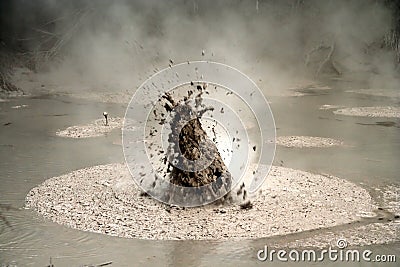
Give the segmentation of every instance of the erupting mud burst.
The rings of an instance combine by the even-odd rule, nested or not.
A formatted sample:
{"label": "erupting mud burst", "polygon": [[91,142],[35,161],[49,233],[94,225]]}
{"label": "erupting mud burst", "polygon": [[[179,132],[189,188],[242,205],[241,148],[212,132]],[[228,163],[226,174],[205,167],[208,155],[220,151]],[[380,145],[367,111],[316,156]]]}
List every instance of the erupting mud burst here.
{"label": "erupting mud burst", "polygon": [[[234,201],[244,202],[255,197],[263,182],[272,163],[275,149],[275,124],[268,103],[260,90],[251,79],[236,69],[220,63],[200,61],[175,64],[157,73],[144,82],[134,94],[128,106],[125,117],[135,125],[131,131],[125,124],[123,130],[123,140],[124,156],[132,177],[141,189],[150,196],[164,203],[175,206],[194,207],[216,202]],[[246,184],[239,189],[239,184]],[[252,208],[249,204],[245,209]]]}
{"label": "erupting mud burst", "polygon": [[[175,185],[185,187],[195,187],[199,188],[197,196],[201,199],[213,198],[218,199],[217,195],[224,196],[222,201],[231,200],[229,193],[231,189],[232,181],[232,177],[222,159],[215,144],[211,141],[206,132],[203,128],[200,120],[204,113],[213,109],[202,104],[202,95],[206,89],[206,85],[192,85],[196,87],[197,93],[189,90],[183,99],[175,100],[171,93],[165,93],[163,96],[166,102],[164,106],[165,111],[171,115],[171,121],[168,123],[171,130],[168,137],[168,141],[169,145],[164,160],[167,165],[166,175],[170,182]],[[211,184],[213,185],[207,190],[202,190],[201,187]],[[173,192],[165,192],[170,194],[169,199],[176,197]],[[153,112],[155,115],[164,113]]]}

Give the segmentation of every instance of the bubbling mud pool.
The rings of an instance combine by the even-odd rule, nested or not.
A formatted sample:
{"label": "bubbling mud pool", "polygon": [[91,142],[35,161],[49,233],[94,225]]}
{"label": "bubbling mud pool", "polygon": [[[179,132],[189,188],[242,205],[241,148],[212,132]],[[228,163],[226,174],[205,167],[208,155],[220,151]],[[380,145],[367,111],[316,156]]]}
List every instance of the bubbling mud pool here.
{"label": "bubbling mud pool", "polygon": [[[86,206],[90,209],[94,209],[94,200],[98,203],[105,203],[115,197],[107,192],[94,195],[90,195],[91,190],[91,186],[88,186],[86,196],[89,196],[89,201],[78,204],[79,196],[74,199],[68,200],[63,200],[59,198],[62,196],[46,195],[61,189],[63,193],[80,187],[77,183],[74,187],[68,188],[72,181],[68,182],[65,186],[61,182],[61,177],[57,176],[46,181],[45,183],[41,184],[43,180],[39,180],[33,184],[29,186],[23,194],[22,198],[24,198],[27,191],[32,187],[36,186],[29,194],[26,199],[26,206],[35,211],[39,211],[38,214],[46,218],[46,225],[52,225],[51,221],[76,229],[90,232],[105,233],[101,238],[108,241],[111,235],[123,237],[124,236],[152,239],[177,239],[181,238],[186,240],[200,238],[211,240],[215,240],[220,237],[219,232],[209,230],[213,228],[215,224],[215,220],[223,216],[232,211],[239,213],[248,214],[247,221],[244,221],[243,216],[238,218],[243,221],[233,219],[236,232],[236,224],[243,231],[254,217],[252,212],[256,211],[260,205],[265,207],[259,218],[265,218],[261,216],[266,216],[270,217],[265,223],[264,230],[250,229],[255,231],[252,237],[223,237],[222,240],[240,239],[239,247],[242,247],[243,239],[255,238],[258,236],[264,236],[268,237],[262,241],[254,241],[258,250],[268,239],[268,243],[275,244],[277,247],[288,246],[302,247],[307,246],[325,246],[341,237],[345,237],[348,241],[349,245],[388,244],[399,241],[398,231],[399,227],[398,219],[393,218],[399,214],[393,211],[395,215],[391,214],[383,214],[379,212],[379,208],[382,207],[386,210],[387,206],[381,203],[378,204],[378,211],[373,207],[369,209],[362,210],[358,213],[354,213],[356,217],[348,224],[341,224],[341,220],[336,220],[333,218],[327,217],[323,218],[318,226],[314,225],[311,231],[307,231],[300,227],[297,230],[292,228],[292,231],[287,230],[287,225],[292,226],[292,215],[285,215],[285,211],[284,206],[287,210],[294,202],[295,206],[288,211],[289,214],[300,214],[294,219],[298,220],[298,224],[307,226],[312,217],[306,216],[300,217],[302,207],[297,206],[296,201],[302,201],[305,194],[310,193],[311,197],[313,190],[307,191],[302,195],[302,191],[308,188],[299,188],[300,193],[296,191],[291,182],[287,182],[287,186],[283,186],[278,190],[272,190],[267,187],[272,183],[271,177],[268,177],[265,183],[267,188],[263,190],[259,197],[253,200],[253,209],[247,210],[243,210],[236,204],[222,206],[212,205],[199,208],[184,209],[176,207],[170,207],[155,201],[145,196],[140,196],[140,189],[136,187],[136,194],[131,195],[132,202],[125,201],[128,197],[124,198],[125,203],[131,203],[135,200],[136,205],[141,204],[141,210],[153,209],[156,206],[152,212],[160,214],[157,216],[169,216],[170,220],[166,220],[165,224],[171,226],[172,232],[177,230],[172,221],[173,215],[180,218],[176,221],[186,219],[185,227],[187,227],[185,233],[177,232],[182,236],[168,236],[162,229],[157,232],[147,232],[146,238],[139,234],[143,231],[150,231],[138,226],[128,234],[128,229],[132,227],[132,222],[138,221],[138,225],[144,221],[149,219],[142,218],[140,211],[136,210],[132,215],[128,216],[129,220],[125,224],[127,226],[120,225],[124,220],[125,214],[118,217],[114,217],[111,205],[101,204],[94,213],[92,217],[81,215],[83,217],[76,224],[68,218],[84,213]],[[317,131],[311,133],[314,136],[332,136],[332,138],[339,140],[343,140],[345,144],[349,143],[352,144],[357,142],[345,136],[338,135],[333,131],[331,133],[321,133]],[[80,165],[74,165],[69,169],[65,167],[61,172],[68,172],[72,169],[81,168],[82,166],[91,166],[100,162],[108,162],[104,159],[100,160],[86,162]],[[87,184],[84,177],[85,169],[81,169],[74,172],[75,179],[79,180],[82,185]],[[298,104],[304,104],[303,109],[308,111],[312,106],[306,102],[312,98],[292,98]],[[360,189],[359,181],[353,178],[357,175],[347,174],[335,174],[340,177],[346,177],[355,183],[349,183]],[[324,99],[328,96],[318,96],[315,101],[315,107],[319,107],[323,103],[336,103],[333,101],[329,101],[329,99]],[[63,120],[58,127],[62,129],[63,125],[73,124],[73,119],[66,117],[57,117],[57,121],[61,118]],[[67,232],[79,236],[85,235],[93,236],[93,239],[98,239],[100,235],[93,235],[90,233],[86,233],[79,231],[71,231]],[[96,148],[100,147],[108,137],[103,138],[94,138],[89,142],[94,142]],[[307,169],[307,167],[290,164],[290,157],[287,159],[281,155],[286,164],[292,168]],[[113,241],[108,243],[115,243],[120,244],[126,242],[142,242],[139,240],[132,240],[124,241],[127,239],[122,238],[118,239],[112,239]],[[283,128],[290,128],[281,135],[289,135],[296,132],[294,127],[289,125],[280,126]],[[58,187],[46,188],[45,184],[51,183],[52,179],[60,179]],[[329,122],[333,122],[335,127],[343,122],[335,120],[323,120],[324,126],[329,128]],[[308,168],[317,173],[325,172],[332,173],[334,168],[323,170],[316,168]],[[109,111],[111,115],[117,114],[117,112],[101,107],[94,117],[98,114],[99,119],[103,110]],[[319,153],[329,153],[336,148],[320,150],[316,147],[312,152]],[[294,198],[289,203],[285,198],[291,194],[299,194],[303,198],[298,197]],[[311,201],[304,204],[304,209],[314,209],[314,202]],[[65,229],[54,224],[59,231],[55,233],[55,236],[62,236]],[[194,235],[190,235],[190,231],[198,227],[204,229],[205,234],[193,231]],[[64,138],[58,138],[59,142],[67,142],[68,146],[72,145],[73,140],[69,140]],[[350,161],[359,163],[362,156],[357,153],[357,157],[352,157]],[[382,129],[378,128],[374,128],[366,134],[372,138],[376,136],[370,134]],[[135,186],[131,177],[127,177],[125,181],[133,187]],[[354,131],[360,130],[364,133],[364,128],[356,123]],[[324,223],[325,218],[336,221],[325,223],[332,225],[325,228]],[[54,112],[59,112],[59,102],[55,101],[55,107]],[[122,208],[123,204],[118,201],[120,209],[127,210],[133,209],[132,207]],[[291,149],[286,153],[297,153],[301,150]],[[343,186],[338,185],[335,191],[342,192]],[[24,109],[17,110],[11,109],[14,113],[23,113]],[[105,190],[110,190],[106,183],[100,186]],[[342,166],[342,168],[354,170],[354,166]],[[282,213],[285,219],[279,219],[278,210]],[[381,170],[380,175],[384,176],[389,174],[383,171],[387,168]],[[372,204],[375,206],[376,199],[372,193]],[[115,130],[111,138],[120,136]],[[304,183],[306,178],[310,172],[302,172],[308,174],[300,181]],[[45,173],[41,173],[35,177],[42,177],[48,175]],[[58,175],[60,172],[57,168],[57,171],[53,171],[52,175]],[[46,132],[54,132],[57,128],[49,130],[46,127]],[[395,131],[395,128],[385,129],[385,133],[388,131]],[[100,119],[101,127],[103,128],[104,120]],[[35,164],[37,165],[41,164],[41,160],[37,160]],[[372,106],[374,103],[365,103],[366,106]],[[382,106],[391,105],[390,103],[382,103]],[[89,121],[93,120],[93,116],[86,119]],[[43,196],[38,195],[38,192],[44,192]],[[284,180],[289,176],[282,174]],[[81,146],[78,140],[75,146]],[[371,164],[370,162],[364,167],[368,168]],[[326,116],[320,111],[316,111],[319,114]],[[62,176],[73,176],[71,173]],[[309,158],[309,155],[301,155],[304,157]],[[331,196],[326,195],[327,199],[331,199]],[[98,223],[96,218],[103,220]],[[274,99],[276,104],[280,99]],[[48,210],[48,215],[44,215],[46,210]],[[33,107],[31,100],[28,104]],[[103,196],[104,200],[97,200]],[[265,199],[265,202],[259,204],[262,200]],[[396,246],[392,244],[387,246],[392,247]],[[104,219],[102,216],[101,212],[104,212]],[[359,203],[353,203],[356,207]],[[295,213],[295,207],[299,209]],[[368,172],[364,175],[369,177]],[[331,111],[326,113],[327,117]],[[196,215],[200,213],[203,217]],[[151,221],[146,223],[152,225]],[[301,114],[299,111],[294,114]],[[90,128],[92,123],[88,123]],[[324,179],[328,177],[322,175]],[[279,182],[278,177],[275,182]],[[82,186],[80,190],[85,190]],[[394,192],[392,188],[389,192]],[[396,200],[392,200],[397,205]],[[391,223],[386,221],[391,219]],[[211,233],[207,235],[207,230]],[[37,242],[37,240],[32,240],[32,242]],[[188,246],[185,241],[184,246]],[[105,256],[106,260],[110,256]],[[28,142],[27,146],[32,145]],[[319,120],[314,123],[320,123]],[[306,135],[310,133],[301,133]],[[333,213],[328,216],[336,214],[337,213]],[[263,220],[254,220],[258,222]],[[87,146],[91,149],[94,147]],[[44,155],[48,154],[47,150]],[[66,195],[70,196],[71,192]],[[340,151],[343,147],[339,147]],[[315,205],[319,205],[317,201]],[[281,170],[286,170],[286,167]],[[279,192],[279,194],[272,194],[275,193]],[[316,215],[320,214],[317,211]],[[377,155],[373,154],[367,156]],[[177,224],[181,227],[184,226]],[[41,240],[39,237],[36,239]],[[35,123],[39,123],[37,120]],[[335,153],[339,151],[335,150]],[[329,203],[323,202],[329,205]],[[75,215],[75,209],[77,210]],[[122,230],[117,229],[122,228]],[[290,234],[285,234],[287,232]]]}
{"label": "bubbling mud pool", "polygon": [[[362,221],[366,218],[374,218],[378,216],[376,204],[365,189],[348,181],[329,175],[323,175],[282,167],[273,167],[260,193],[251,199],[251,204],[247,209],[235,202],[214,204],[195,208],[188,208],[166,205],[147,196],[133,181],[125,164],[110,164],[90,167],[50,179],[30,191],[26,199],[26,206],[37,211],[45,217],[57,223],[81,230],[122,237],[161,240],[239,240],[291,235],[318,229],[329,229],[352,223],[357,225],[342,233],[351,235],[358,231],[362,232],[361,237],[350,239],[353,245],[360,245],[396,241],[398,237],[394,234],[398,224],[392,222],[388,224],[379,223],[363,225]],[[123,127],[123,118],[110,118],[109,125],[105,126],[104,121],[100,119],[86,125],[72,126],[63,131],[58,131],[57,135],[64,137],[83,138],[100,136]],[[282,136],[277,138],[277,145],[301,148],[343,146],[343,142],[330,138],[303,136]],[[322,246],[329,244],[338,235],[321,233],[315,239],[299,238],[299,243],[291,242],[291,247],[301,243]],[[373,233],[379,231],[385,233],[385,238],[381,239]],[[240,189],[232,194],[243,194]]]}

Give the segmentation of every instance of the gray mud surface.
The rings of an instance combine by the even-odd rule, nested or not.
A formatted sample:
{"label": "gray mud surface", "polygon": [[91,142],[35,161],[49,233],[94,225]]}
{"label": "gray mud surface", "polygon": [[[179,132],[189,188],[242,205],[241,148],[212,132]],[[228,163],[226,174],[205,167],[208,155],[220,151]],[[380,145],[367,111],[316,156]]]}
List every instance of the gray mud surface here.
{"label": "gray mud surface", "polygon": [[376,208],[370,195],[365,189],[345,180],[332,176],[315,174],[283,167],[273,167],[263,186],[262,193],[252,199],[253,209],[242,210],[237,203],[227,204],[218,206],[213,204],[195,208],[170,207],[143,195],[132,179],[125,165],[121,164],[109,164],[90,167],[49,179],[29,192],[26,199],[26,207],[34,209],[46,218],[58,223],[72,228],[122,237],[161,240],[220,240],[233,239],[238,240],[291,234],[309,230],[336,226],[357,221],[366,213],[372,213]]}

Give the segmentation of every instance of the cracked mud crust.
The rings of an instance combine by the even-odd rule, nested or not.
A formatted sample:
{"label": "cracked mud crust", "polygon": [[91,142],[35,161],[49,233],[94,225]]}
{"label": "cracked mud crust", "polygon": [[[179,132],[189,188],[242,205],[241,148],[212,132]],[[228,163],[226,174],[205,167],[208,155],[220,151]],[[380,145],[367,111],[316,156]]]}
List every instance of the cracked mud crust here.
{"label": "cracked mud crust", "polygon": [[378,107],[358,107],[346,108],[335,110],[333,112],[334,114],[339,115],[353,116],[372,117],[379,117],[396,118],[400,118],[400,107],[385,106],[382,106]]}
{"label": "cracked mud crust", "polygon": [[122,128],[123,124],[123,118],[115,117],[111,117],[113,118],[108,118],[108,125],[105,125],[105,119],[98,119],[93,122],[86,125],[71,126],[63,130],[56,131],[57,136],[69,138],[85,138],[96,137],[105,135],[113,130],[118,128]]}
{"label": "cracked mud crust", "polygon": [[321,148],[325,147],[342,146],[344,142],[330,138],[319,137],[305,136],[281,136],[276,138],[276,144],[282,146],[292,148],[308,148],[317,147]]}
{"label": "cracked mud crust", "polygon": [[376,208],[369,193],[359,186],[336,177],[320,175],[282,167],[272,167],[260,194],[251,200],[253,206],[250,210],[243,209],[236,203],[221,205],[211,204],[203,207],[189,208],[170,207],[143,195],[132,179],[125,164],[109,164],[90,167],[49,179],[29,192],[26,199],[26,205],[52,221],[72,228],[122,237],[161,240],[236,240],[266,237],[277,235],[284,235],[350,223],[360,219],[362,214],[371,212]]}

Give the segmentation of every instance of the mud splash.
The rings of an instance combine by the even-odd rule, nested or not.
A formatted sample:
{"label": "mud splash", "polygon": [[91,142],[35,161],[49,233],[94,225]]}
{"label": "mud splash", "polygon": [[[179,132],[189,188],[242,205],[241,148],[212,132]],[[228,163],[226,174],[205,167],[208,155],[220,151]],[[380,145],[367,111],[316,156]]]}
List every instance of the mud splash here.
{"label": "mud splash", "polygon": [[[196,194],[199,199],[218,199],[218,196],[223,196],[219,202],[223,201],[232,200],[229,193],[232,185],[232,177],[219,152],[216,146],[204,130],[200,120],[204,113],[208,111],[213,111],[214,107],[208,107],[202,103],[202,95],[207,89],[207,84],[198,85],[192,84],[195,90],[188,90],[187,95],[182,98],[176,98],[170,93],[166,93],[161,97],[165,102],[163,106],[165,113],[160,113],[154,112],[155,118],[162,123],[168,123],[171,130],[168,137],[169,146],[162,162],[168,166],[164,175],[172,184],[183,187],[195,187],[199,189]],[[170,204],[177,196],[173,191],[164,193],[169,194]],[[165,118],[168,114],[172,120],[166,122]],[[213,185],[204,191],[204,186],[212,184]],[[158,153],[165,153],[161,149]],[[188,197],[194,197],[184,195],[183,198]]]}

